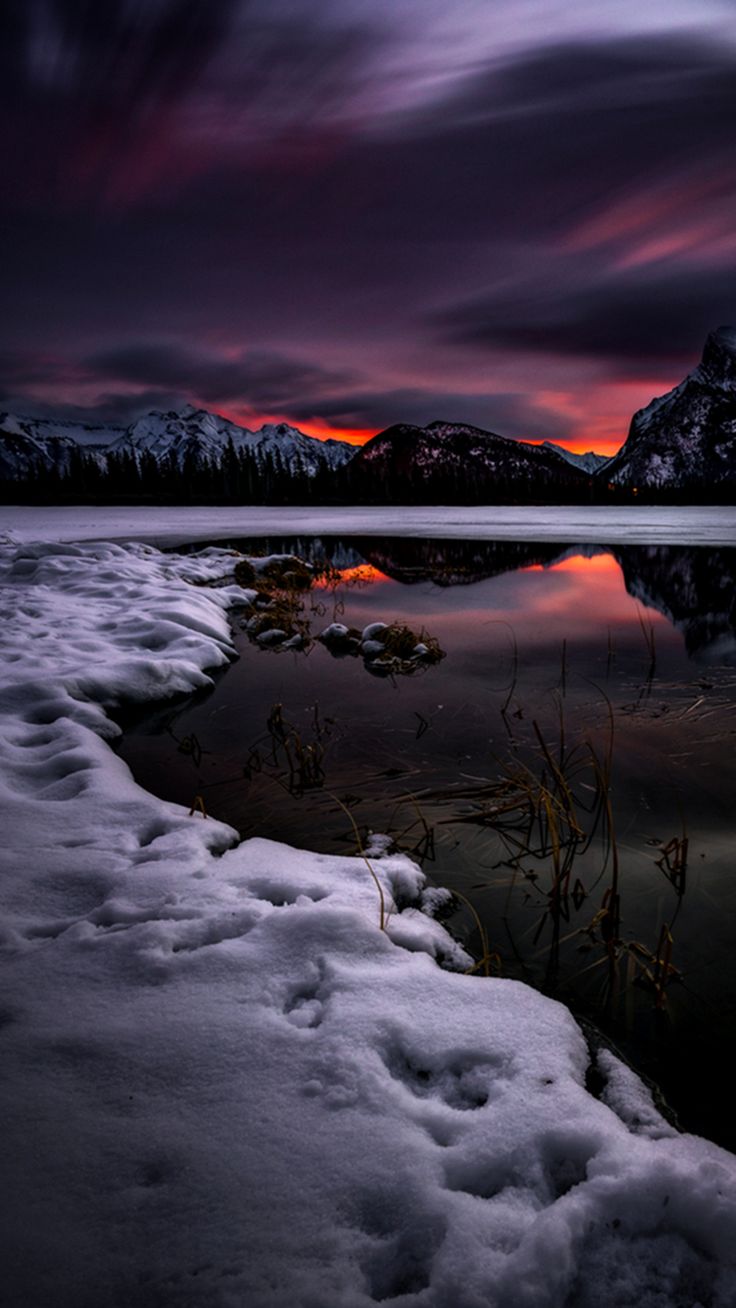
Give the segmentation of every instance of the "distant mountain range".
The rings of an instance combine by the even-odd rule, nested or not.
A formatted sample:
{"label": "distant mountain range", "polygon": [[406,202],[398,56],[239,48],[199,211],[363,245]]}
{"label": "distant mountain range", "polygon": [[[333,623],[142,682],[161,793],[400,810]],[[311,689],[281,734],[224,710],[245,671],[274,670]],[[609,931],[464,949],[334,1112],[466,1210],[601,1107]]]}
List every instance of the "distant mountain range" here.
{"label": "distant mountain range", "polygon": [[177,411],[152,411],[127,426],[89,424],[0,413],[0,476],[7,497],[29,492],[50,498],[83,492],[89,499],[139,495],[207,502],[293,502],[311,493],[326,502],[492,503],[498,501],[553,502],[622,499],[641,493],[652,498],[732,499],[736,490],[736,328],[722,327],[708,335],[701,363],[681,384],[634,415],[626,442],[612,460],[594,452],[575,454],[549,441],[538,444],[514,440],[467,424],[438,421],[423,426],[396,423],[359,447],[337,440],[320,441],[287,424],[265,424],[255,432],[192,405]]}
{"label": "distant mountain range", "polygon": [[543,441],[541,448],[554,453],[576,468],[591,475],[595,474],[611,461],[610,456],[603,455],[590,451],[581,454],[575,453],[555,443],[548,441]]}
{"label": "distant mountain range", "polygon": [[208,411],[187,406],[178,411],[152,411],[125,427],[116,425],[90,425],[47,419],[24,418],[0,412],[0,476],[13,479],[25,476],[39,461],[47,466],[65,467],[72,453],[80,451],[104,468],[111,454],[150,455],[159,463],[173,458],[180,467],[187,458],[197,461],[212,460],[220,464],[231,440],[236,454],[247,449],[259,463],[276,454],[291,468],[312,477],[325,468],[335,470],[345,464],[355,452],[355,446],[336,440],[320,441],[286,424],[266,424],[254,432]]}

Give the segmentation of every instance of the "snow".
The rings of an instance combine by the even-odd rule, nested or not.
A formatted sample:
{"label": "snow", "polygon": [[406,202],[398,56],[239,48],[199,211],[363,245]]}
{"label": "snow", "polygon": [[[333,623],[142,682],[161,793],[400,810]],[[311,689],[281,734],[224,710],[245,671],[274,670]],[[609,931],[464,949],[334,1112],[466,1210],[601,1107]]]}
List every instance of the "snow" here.
{"label": "snow", "polygon": [[[233,656],[227,609],[250,599],[235,583],[204,587],[231,572],[234,556],[214,548],[194,556],[162,555],[146,544],[57,543],[0,546],[3,666],[0,688],[0,778],[4,836],[0,867],[2,906],[3,1179],[7,1201],[2,1246],[4,1304],[24,1308],[367,1308],[377,1302],[411,1308],[731,1307],[736,1300],[736,1159],[664,1123],[640,1081],[609,1052],[598,1054],[599,1099],[585,1088],[591,1053],[568,1010],[517,982],[465,975],[468,959],[430,914],[443,899],[409,860],[375,837],[362,857],[329,857],[258,839],[238,845],[232,829],[143,792],[110,746],[117,730],[106,709],[201,687]],[[376,877],[390,917],[381,931]]]}
{"label": "snow", "polygon": [[124,426],[101,423],[86,423],[79,421],[59,419],[24,417],[2,412],[0,416],[0,430],[29,438],[43,448],[46,442],[64,438],[80,446],[95,445],[109,445],[120,438],[125,430]]}
{"label": "snow", "polygon": [[546,440],[541,443],[541,449],[553,452],[570,464],[592,475],[596,473],[610,461],[610,456],[602,455],[591,450],[583,453],[575,453],[562,446],[550,441]]}
{"label": "snow", "polygon": [[140,539],[162,547],[204,540],[223,540],[258,536],[339,535],[541,541],[599,544],[631,543],[648,544],[662,543],[732,545],[736,540],[736,506],[644,506],[613,508],[598,506],[459,506],[392,506],[378,507],[234,507],[3,506],[2,514],[3,529],[19,542],[44,538],[67,541]]}

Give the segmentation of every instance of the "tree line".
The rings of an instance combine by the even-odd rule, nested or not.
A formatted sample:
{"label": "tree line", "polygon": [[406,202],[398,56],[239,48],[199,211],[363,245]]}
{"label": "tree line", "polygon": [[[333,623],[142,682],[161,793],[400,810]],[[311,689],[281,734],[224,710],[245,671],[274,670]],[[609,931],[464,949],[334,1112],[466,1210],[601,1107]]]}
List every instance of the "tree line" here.
{"label": "tree line", "polygon": [[450,468],[439,466],[428,476],[427,469],[405,461],[399,474],[381,461],[365,462],[359,456],[337,470],[325,465],[310,475],[298,452],[288,460],[277,451],[257,452],[246,446],[236,449],[231,439],[217,459],[190,449],[179,459],[173,452],[158,460],[149,451],[113,450],[102,456],[81,448],[70,451],[64,462],[50,466],[39,458],[21,479],[0,478],[0,501],[7,503],[119,503],[249,505],[445,504],[449,505],[591,503],[728,503],[734,500],[734,484],[680,490],[637,492],[628,487],[611,487],[604,478],[560,476],[560,482],[500,474],[470,461]]}

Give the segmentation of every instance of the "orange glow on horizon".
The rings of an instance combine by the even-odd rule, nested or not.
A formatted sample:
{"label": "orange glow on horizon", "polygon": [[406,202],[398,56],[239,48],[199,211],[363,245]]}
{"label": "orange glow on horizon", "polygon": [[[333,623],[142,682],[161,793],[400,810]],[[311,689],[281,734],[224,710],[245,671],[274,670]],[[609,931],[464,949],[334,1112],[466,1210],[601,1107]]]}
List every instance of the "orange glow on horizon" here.
{"label": "orange glow on horizon", "polygon": [[[623,440],[607,437],[598,437],[590,436],[555,439],[550,442],[575,454],[582,454],[590,452],[611,457],[617,453],[623,444]],[[525,443],[532,445],[540,445],[544,443],[544,439],[534,438],[525,438]]]}
{"label": "orange glow on horizon", "polygon": [[333,439],[356,445],[362,445],[376,433],[374,429],[331,427],[321,419],[306,421],[295,419],[285,414],[257,413],[250,410],[241,410],[219,407],[216,411],[220,416],[237,425],[251,429],[257,429],[264,425],[284,423],[320,440]]}
{"label": "orange glow on horizon", "polygon": [[[286,423],[319,440],[334,439],[361,447],[377,433],[377,429],[332,427],[322,420],[301,421],[282,414],[261,414],[218,408],[219,415],[240,426],[257,429],[266,424]],[[596,436],[594,424],[590,435],[564,438],[554,438],[554,443],[574,453],[585,453],[593,450],[597,453],[612,456],[622,447],[623,437],[613,438],[609,435]],[[540,445],[553,438],[545,437],[534,438],[524,437],[523,444]]]}
{"label": "orange glow on horizon", "polygon": [[348,428],[332,428],[319,419],[309,422],[295,423],[302,431],[320,440],[334,439],[357,445],[363,445],[376,434],[376,429]]}
{"label": "orange glow on horizon", "polygon": [[[565,436],[530,436],[521,438],[525,444],[540,446],[546,440],[576,454],[592,452],[612,458],[621,448],[627,435],[630,418],[637,409],[645,406],[654,396],[666,393],[675,383],[670,379],[638,379],[634,381],[615,381],[599,387],[599,413],[587,401],[583,402],[573,393],[565,391],[541,391],[534,396],[538,403],[567,421],[570,434]],[[218,407],[215,411],[228,420],[250,429],[259,429],[262,425],[285,423],[319,440],[334,439],[361,447],[376,434],[378,429],[372,428],[331,426],[325,419],[315,418],[304,421],[284,413],[266,413],[236,408]]]}

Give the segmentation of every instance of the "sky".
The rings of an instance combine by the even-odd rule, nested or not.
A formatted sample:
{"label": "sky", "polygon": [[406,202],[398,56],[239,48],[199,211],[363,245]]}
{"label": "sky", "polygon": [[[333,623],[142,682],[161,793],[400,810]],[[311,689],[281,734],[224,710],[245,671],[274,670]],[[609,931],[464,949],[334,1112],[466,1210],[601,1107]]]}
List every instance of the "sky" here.
{"label": "sky", "polygon": [[566,0],[207,0],[6,0],[0,8],[0,256],[4,310],[0,318],[0,408],[11,412],[127,422],[146,410],[194,403],[248,425],[283,419],[313,433],[360,440],[394,422],[465,421],[515,438],[560,440],[571,448],[613,452],[625,438],[632,412],[674,385],[698,362],[708,329],[736,320],[736,8],[719,0]]}

